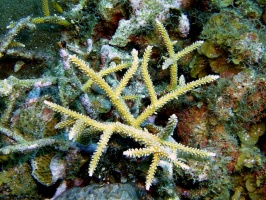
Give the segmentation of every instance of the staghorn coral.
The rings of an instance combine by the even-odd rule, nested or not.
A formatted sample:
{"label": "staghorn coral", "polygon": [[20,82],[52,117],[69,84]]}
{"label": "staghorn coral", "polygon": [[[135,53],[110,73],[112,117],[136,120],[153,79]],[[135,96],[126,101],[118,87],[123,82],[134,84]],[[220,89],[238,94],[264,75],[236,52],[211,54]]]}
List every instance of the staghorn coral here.
{"label": "staghorn coral", "polygon": [[0,124],[0,132],[12,139],[15,140],[16,144],[12,145],[5,146],[1,148],[0,149],[0,153],[5,155],[9,155],[17,152],[24,153],[36,150],[42,148],[46,146],[52,146],[57,145],[63,148],[71,146],[71,144],[66,141],[59,139],[51,137],[44,138],[30,141],[25,140],[21,134],[15,130],[15,131],[12,130],[7,128]]}
{"label": "staghorn coral", "polygon": [[45,17],[50,16],[50,12],[49,7],[48,0],[43,0],[42,3],[43,10],[44,16],[47,16]]}
{"label": "staghorn coral", "polygon": [[[96,168],[100,158],[112,134],[117,133],[123,136],[129,137],[144,145],[144,148],[136,149],[130,149],[124,152],[124,155],[131,157],[140,157],[153,154],[153,159],[149,169],[146,181],[146,189],[148,190],[152,183],[158,163],[164,159],[176,166],[185,169],[189,169],[189,166],[184,163],[174,155],[176,151],[180,151],[200,157],[206,157],[213,156],[216,154],[188,147],[170,140],[173,129],[166,128],[166,133],[161,133],[157,136],[150,133],[146,130],[142,130],[140,126],[148,117],[156,112],[160,108],[170,101],[200,85],[216,80],[219,76],[211,75],[207,76],[195,81],[186,84],[184,82],[173,90],[166,94],[165,94],[158,98],[151,79],[148,72],[147,68],[152,47],[148,46],[144,53],[140,68],[142,77],[145,85],[146,85],[151,101],[150,105],[138,116],[136,118],[132,115],[123,98],[123,90],[128,83],[131,77],[135,74],[139,67],[138,54],[136,50],[132,50],[132,64],[125,74],[116,88],[112,88],[102,77],[103,73],[97,73],[90,68],[84,61],[75,56],[69,56],[69,60],[73,63],[89,77],[100,87],[101,87],[112,103],[115,107],[125,123],[117,122],[111,122],[105,123],[97,121],[71,110],[48,101],[44,101],[45,104],[54,110],[70,117],[70,119],[60,123],[60,128],[74,124],[69,133],[69,140],[76,140],[84,128],[88,126],[103,132],[99,141],[98,146],[92,157],[89,168],[89,175],[92,176]],[[177,55],[181,57],[191,50],[186,50]],[[196,47],[192,46],[187,48],[192,50]],[[113,71],[116,71],[115,66]]]}
{"label": "staghorn coral", "polygon": [[156,21],[156,26],[159,31],[160,35],[161,35],[167,49],[169,56],[164,62],[162,66],[163,69],[168,69],[166,68],[170,67],[170,81],[169,85],[167,89],[170,90],[174,89],[177,87],[178,77],[178,72],[177,61],[182,57],[187,54],[196,49],[203,44],[203,41],[198,41],[189,46],[182,50],[176,53],[174,51],[174,45],[176,41],[171,41],[171,40],[162,23],[157,20]]}
{"label": "staghorn coral", "polygon": [[[64,17],[55,15],[54,16],[50,16],[50,12],[48,0],[43,0],[42,2],[42,6],[44,17],[37,17],[32,19],[31,22],[36,24],[45,23],[51,23],[58,24],[64,26],[69,26],[70,24]],[[52,0],[52,4],[55,9],[61,13],[64,11],[62,9],[57,2],[53,1]]]}
{"label": "staghorn coral", "polygon": [[58,24],[64,26],[69,26],[70,24],[71,23],[67,21],[64,17],[60,16],[46,16],[44,17],[37,17],[32,19],[31,22],[35,24],[46,23],[51,23]]}
{"label": "staghorn coral", "polygon": [[[68,26],[72,24],[66,19],[66,15],[60,16],[55,15],[51,16],[48,4],[48,0],[43,0],[42,3],[43,3],[42,8],[43,6],[44,17],[35,17],[37,16],[32,17],[32,13],[28,13],[21,16],[21,18],[17,21],[11,21],[5,28],[10,29],[7,33],[2,36],[0,43],[0,59],[7,57],[18,58],[26,60],[42,61],[46,61],[51,59],[52,55],[51,54],[49,59],[47,55],[50,53],[41,52],[37,52],[35,47],[31,50],[25,48],[25,47],[34,46],[36,45],[36,41],[38,41],[38,49],[40,46],[40,35],[47,36],[46,33],[38,34],[38,38],[34,38],[34,34],[31,35],[31,41],[24,40],[22,44],[20,41],[16,41],[16,39],[21,40],[21,36],[28,33],[22,29],[28,29],[33,32],[36,28],[36,26],[39,28],[37,24],[49,23],[53,24],[57,24],[63,26]],[[31,12],[35,12],[36,7],[31,6]],[[57,3],[53,1],[52,4]],[[20,11],[17,13],[21,13],[21,9]],[[15,4],[19,2],[14,2]],[[1,27],[3,30],[5,29]],[[45,45],[45,43],[42,44]]]}
{"label": "staghorn coral", "polygon": [[0,58],[4,56],[3,55],[12,42],[15,37],[22,29],[27,28],[32,29],[30,30],[35,29],[35,25],[32,23],[31,22],[31,18],[30,17],[24,18],[18,21],[17,23],[13,24],[11,30],[6,35],[4,39],[3,38],[0,44]]}
{"label": "staghorn coral", "polygon": [[[42,3],[42,8],[44,16],[46,17],[50,16],[50,12],[48,0],[43,0]],[[62,8],[56,1],[57,0],[52,0],[51,3],[52,3],[52,7],[58,12],[61,13],[63,13],[63,9]]]}
{"label": "staghorn coral", "polygon": [[[148,198],[165,199],[175,192],[183,199],[265,199],[265,132],[263,124],[265,124],[265,57],[262,53],[265,48],[264,30],[260,25],[259,12],[253,12],[255,6],[244,9],[244,4],[259,2],[255,0],[248,0],[244,2],[234,2],[234,8],[228,4],[227,9],[206,10],[206,20],[219,15],[215,20],[225,22],[220,26],[209,26],[207,30],[209,34],[201,38],[205,41],[200,47],[201,52],[186,55],[178,60],[179,72],[185,75],[176,77],[177,87],[183,86],[193,78],[201,78],[212,72],[219,74],[223,77],[214,84],[203,86],[181,96],[165,105],[141,124],[150,133],[166,141],[173,132],[173,137],[186,146],[207,149],[218,154],[215,163],[213,158],[201,162],[195,157],[180,152],[176,156],[183,159],[190,169],[183,171],[177,168],[173,168],[173,164],[164,160],[159,162],[149,191],[143,191],[138,195]],[[148,26],[141,27],[140,34],[129,36],[130,43],[122,49],[123,55],[116,56],[117,47],[108,47],[108,54],[102,51],[113,34],[121,18],[112,12],[117,10],[111,7],[106,18],[96,20],[100,16],[104,16],[106,11],[97,9],[100,1],[81,1],[75,6],[78,1],[68,0],[57,1],[64,9],[63,16],[72,24],[71,28],[50,24],[35,25],[39,28],[33,33],[28,29],[20,31],[3,52],[1,63],[1,75],[4,80],[0,81],[0,109],[3,126],[1,126],[1,148],[8,146],[19,147],[11,154],[0,154],[1,164],[3,172],[13,168],[9,163],[20,162],[29,157],[39,159],[33,153],[59,148],[61,144],[53,143],[33,149],[29,153],[29,148],[36,147],[41,143],[45,143],[42,137],[44,132],[38,127],[43,125],[41,108],[34,112],[34,98],[27,98],[30,94],[38,89],[31,86],[21,89],[13,83],[10,75],[16,76],[19,80],[49,76],[61,76],[52,86],[41,90],[41,96],[49,94],[48,100],[87,115],[98,121],[118,121],[126,123],[100,87],[92,79],[88,79],[90,90],[81,91],[82,86],[75,81],[74,74],[83,83],[87,82],[87,77],[75,69],[72,72],[72,64],[68,62],[68,69],[63,69],[62,64],[44,56],[56,50],[51,48],[60,40],[66,41],[66,46],[60,50],[72,52],[90,63],[91,68],[101,73],[123,62],[129,64],[120,71],[110,72],[101,76],[112,88],[116,88],[124,73],[130,66],[129,59],[125,58],[133,48],[137,48],[142,56],[143,46],[154,45],[148,68],[157,98],[166,94],[164,90],[169,82],[167,70],[158,70],[162,63],[161,54],[164,50],[166,60],[170,60],[168,49],[154,44],[154,31]],[[77,150],[70,155],[71,149],[63,150],[70,157],[60,156],[69,165],[69,158],[74,159],[75,167],[68,167],[64,183],[69,189],[79,176],[83,182],[79,187],[96,183],[102,184],[120,182],[132,182],[137,189],[143,188],[144,179],[150,163],[157,160],[151,156],[144,156],[140,159],[126,159],[122,154],[130,148],[146,148],[144,144],[135,143],[131,138],[123,139],[116,133],[111,138],[103,152],[93,176],[88,178],[86,167],[79,167],[92,158],[83,151]],[[150,102],[148,90],[142,80],[141,71],[137,70],[120,95],[136,119]],[[94,142],[99,139],[99,131],[81,126],[82,121],[78,121],[74,129],[64,129],[56,133],[56,137],[66,141],[69,133],[77,140],[70,144]],[[195,30],[195,23],[201,22],[204,26],[210,24],[203,20],[201,15],[196,15],[195,22],[191,17],[191,11],[185,10],[192,27],[187,39],[174,43],[174,55],[181,46],[186,46],[198,37],[200,29]],[[171,40],[176,40],[178,21],[173,21],[171,8],[166,21],[159,19],[169,31]],[[8,191],[13,182],[9,179],[0,190],[7,195],[2,198],[23,198],[23,191],[17,191],[14,197]],[[30,11],[20,14],[22,9],[12,15],[21,18],[31,14],[35,17],[41,16],[41,1],[38,1],[39,13]],[[131,6],[128,0],[121,9],[126,15],[120,16],[126,20],[131,18],[132,9],[127,10],[126,6]],[[13,72],[13,60],[17,63],[22,59],[26,64],[17,74]],[[98,26],[106,28],[96,38],[90,34],[96,22]],[[227,18],[228,10],[239,10],[240,16],[238,22],[233,21],[234,17]],[[93,43],[91,54],[86,52],[86,39],[92,37]],[[18,21],[18,18],[8,17],[3,13],[2,32],[6,25],[5,19]],[[196,58],[190,75],[187,66],[192,57]],[[199,5],[206,4],[211,1],[195,1],[193,7],[203,8]],[[239,30],[235,25],[250,22],[247,27],[257,27],[252,30],[241,26]],[[34,61],[42,71],[35,75],[32,66]],[[54,112],[43,104],[43,97],[37,103],[46,111]],[[220,36],[214,31],[221,28],[229,31]],[[64,115],[62,121],[74,125],[76,120],[69,118],[69,122]],[[178,127],[175,116],[167,122],[167,118],[174,113],[178,118]],[[236,35],[230,41],[230,33],[236,29]],[[15,119],[21,117],[17,125],[9,119]],[[242,64],[247,65],[244,72],[240,73]],[[41,137],[29,138],[29,132]],[[54,190],[61,180],[48,189]],[[44,65],[39,65],[42,60],[50,60]],[[3,0],[13,5],[19,0],[11,1]],[[106,27],[108,19],[115,23]],[[86,160],[74,158],[82,154]],[[42,195],[39,199],[51,197],[53,195]],[[24,146],[19,146],[26,140],[31,140]],[[264,4],[260,3],[260,10],[265,10]],[[25,115],[28,120],[27,124],[22,122]],[[39,37],[44,32],[50,32],[44,37]],[[32,190],[35,195],[40,192],[38,183],[38,191]],[[1,45],[7,40],[5,33]],[[46,43],[48,48],[43,48],[42,41]],[[163,131],[169,125],[169,133]],[[13,177],[21,174],[17,170]],[[36,133],[31,130],[37,125]],[[222,37],[222,44],[216,43]],[[29,165],[28,177],[32,169]],[[26,0],[22,5],[33,1]],[[34,34],[39,38],[33,41]],[[39,138],[36,144],[30,143]],[[52,16],[55,11],[50,7]],[[118,2],[112,0],[100,2]],[[55,114],[57,121],[60,114]],[[97,102],[103,98],[107,101]],[[39,49],[28,49],[36,46]],[[92,107],[96,111],[92,115]],[[113,29],[106,34],[107,29]],[[82,148],[88,150],[85,144]],[[41,178],[36,178],[39,183]],[[249,69],[255,69],[252,73]],[[69,59],[67,54],[64,58]]]}

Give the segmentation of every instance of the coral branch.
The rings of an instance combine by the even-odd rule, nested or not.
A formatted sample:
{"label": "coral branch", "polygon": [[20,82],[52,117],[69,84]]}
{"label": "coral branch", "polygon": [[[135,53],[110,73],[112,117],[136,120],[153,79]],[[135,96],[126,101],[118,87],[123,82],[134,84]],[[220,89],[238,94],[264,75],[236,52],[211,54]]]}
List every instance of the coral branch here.
{"label": "coral branch", "polygon": [[8,47],[11,43],[12,41],[19,32],[20,31],[25,28],[34,29],[35,27],[35,25],[31,23],[31,19],[30,17],[26,17],[17,22],[7,34],[4,39],[3,38],[0,44],[0,58],[2,57],[4,52],[6,51]]}
{"label": "coral branch", "polygon": [[[178,151],[193,155],[199,157],[205,157],[216,156],[213,153],[185,146],[176,142],[171,136],[177,124],[177,117],[173,114],[169,119],[167,126],[163,129],[158,129],[158,135],[152,134],[146,130],[141,130],[140,125],[149,117],[170,101],[199,86],[216,80],[220,76],[210,75],[186,84],[182,75],[180,79],[180,84],[177,88],[177,67],[176,60],[199,46],[202,42],[198,42],[175,54],[173,50],[173,44],[163,26],[157,21],[157,25],[169,51],[171,62],[171,79],[170,84],[171,88],[171,92],[165,94],[158,99],[150,76],[148,72],[148,63],[152,48],[151,45],[147,47],[144,53],[141,65],[141,71],[145,86],[146,86],[150,97],[151,103],[138,117],[134,118],[125,102],[125,100],[122,96],[123,89],[126,87],[129,81],[137,71],[138,67],[138,52],[135,50],[132,51],[133,62],[116,88],[112,88],[102,77],[110,73],[126,67],[126,65],[121,65],[108,69],[102,71],[98,73],[91,69],[90,66],[76,56],[69,56],[69,60],[82,71],[91,79],[83,87],[84,90],[88,88],[93,81],[104,91],[119,113],[126,123],[115,122],[103,123],[90,118],[76,112],[47,101],[43,102],[54,110],[70,117],[71,119],[58,124],[57,127],[63,127],[67,125],[74,124],[69,134],[69,139],[76,139],[86,126],[90,126],[95,129],[103,132],[97,148],[92,157],[89,168],[89,175],[92,176],[96,168],[100,158],[112,134],[116,133],[122,136],[131,138],[142,145],[144,145],[144,148],[138,149],[129,149],[122,154],[131,157],[140,157],[152,154],[153,159],[147,174],[146,185],[147,190],[150,188],[157,166],[161,160],[166,160],[170,165],[174,165],[183,169],[189,169],[189,166],[179,160],[176,153]],[[134,93],[126,97],[134,98]]]}
{"label": "coral branch", "polygon": [[163,96],[154,103],[149,105],[136,119],[134,126],[140,126],[140,124],[144,121],[151,115],[157,111],[157,110],[163,106],[168,102],[189,91],[199,86],[213,81],[219,78],[219,76],[215,75],[210,75],[200,79],[187,84]]}
{"label": "coral branch", "polygon": [[155,153],[153,156],[152,162],[149,168],[146,180],[146,190],[149,190],[150,187],[154,176],[155,174],[156,169],[158,164],[160,160],[158,155]]}
{"label": "coral branch", "polygon": [[92,157],[89,167],[89,176],[92,176],[95,169],[99,161],[101,155],[106,147],[109,140],[113,132],[112,130],[112,126],[109,126],[103,133],[99,142],[98,141],[98,146]]}
{"label": "coral branch", "polygon": [[86,65],[84,61],[81,60],[75,56],[70,56],[70,61],[75,64],[78,68],[84,72],[95,82],[105,91],[107,95],[110,99],[113,104],[114,104],[118,111],[121,115],[127,122],[128,123],[130,123],[135,120],[134,119],[124,101],[122,98],[122,97],[116,95],[114,91],[112,89],[99,74],[95,72]]}
{"label": "coral branch", "polygon": [[154,89],[152,81],[149,75],[147,67],[152,48],[151,46],[148,46],[145,51],[143,57],[143,59],[141,67],[142,76],[145,84],[146,85],[150,96],[151,102],[152,104],[156,102],[157,100],[156,94]]}

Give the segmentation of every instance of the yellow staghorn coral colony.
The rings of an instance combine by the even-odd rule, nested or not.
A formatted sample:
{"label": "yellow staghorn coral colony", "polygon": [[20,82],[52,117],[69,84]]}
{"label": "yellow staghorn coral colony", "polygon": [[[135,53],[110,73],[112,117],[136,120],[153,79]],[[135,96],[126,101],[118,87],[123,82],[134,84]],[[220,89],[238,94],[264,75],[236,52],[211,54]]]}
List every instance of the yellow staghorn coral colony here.
{"label": "yellow staghorn coral colony", "polygon": [[[112,134],[119,134],[125,137],[129,137],[145,147],[138,149],[130,149],[124,152],[124,155],[131,157],[140,157],[152,155],[152,162],[147,173],[146,182],[146,189],[149,190],[153,180],[157,166],[161,160],[165,160],[177,167],[187,170],[191,168],[177,157],[177,151],[186,153],[198,157],[206,157],[215,156],[215,153],[205,151],[194,148],[188,147],[176,142],[171,137],[175,128],[177,123],[177,119],[175,115],[170,116],[168,123],[165,128],[161,130],[156,134],[152,134],[147,130],[141,128],[141,124],[149,117],[169,102],[183,94],[192,90],[197,87],[215,80],[220,77],[216,75],[210,75],[189,83],[178,80],[177,75],[177,60],[198,47],[202,42],[197,42],[177,53],[173,53],[173,44],[163,26],[158,21],[156,22],[160,35],[164,38],[170,58],[166,59],[171,61],[170,68],[170,73],[171,79],[168,88],[168,93],[158,96],[156,92],[147,68],[152,50],[152,46],[148,46],[145,51],[141,63],[139,62],[138,51],[134,49],[132,51],[132,61],[131,65],[127,70],[117,87],[113,88],[104,80],[103,76],[129,66],[123,63],[113,67],[106,71],[95,72],[86,62],[74,55],[69,56],[69,61],[90,78],[83,88],[88,89],[93,81],[105,92],[123,120],[123,122],[99,122],[89,117],[48,101],[43,101],[46,105],[54,110],[63,114],[69,117],[65,121],[58,123],[57,128],[62,128],[66,126],[72,125],[69,135],[69,140],[76,140],[87,126],[102,132],[97,148],[92,157],[89,167],[89,176],[92,176],[96,168],[100,158]],[[141,70],[141,75],[148,92],[150,99],[150,103],[139,116],[135,117],[131,113],[122,94],[123,90],[129,82],[132,77],[138,70]],[[178,82],[183,84],[177,85]]]}

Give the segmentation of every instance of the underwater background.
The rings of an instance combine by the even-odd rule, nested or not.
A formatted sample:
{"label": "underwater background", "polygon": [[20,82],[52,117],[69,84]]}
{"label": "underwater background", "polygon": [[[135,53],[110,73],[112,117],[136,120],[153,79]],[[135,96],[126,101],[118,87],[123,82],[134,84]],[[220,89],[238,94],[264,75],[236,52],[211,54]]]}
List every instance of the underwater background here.
{"label": "underwater background", "polygon": [[266,49],[266,0],[260,0],[22,0],[1,0],[0,33],[0,199],[157,199],[208,199],[257,200],[266,199]]}

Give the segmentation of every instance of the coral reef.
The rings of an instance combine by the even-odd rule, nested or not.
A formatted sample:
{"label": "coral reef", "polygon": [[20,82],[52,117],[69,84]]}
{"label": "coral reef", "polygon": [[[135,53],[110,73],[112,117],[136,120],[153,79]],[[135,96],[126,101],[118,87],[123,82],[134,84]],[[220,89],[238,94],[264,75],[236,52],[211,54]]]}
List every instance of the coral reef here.
{"label": "coral reef", "polygon": [[37,185],[34,181],[30,176],[31,172],[30,166],[26,163],[10,168],[6,171],[1,171],[0,174],[0,183],[1,191],[0,198],[4,199],[13,198],[18,198],[17,194],[19,194],[20,199],[38,198],[38,196],[36,196],[37,189]]}
{"label": "coral reef", "polygon": [[60,199],[82,197],[89,194],[89,198],[122,199],[245,199],[257,200],[266,199],[266,157],[266,102],[266,55],[266,5],[265,0],[213,0],[209,1],[181,0],[79,0],[23,0],[1,0],[0,43],[0,199]]}

